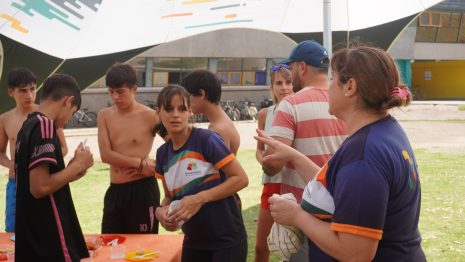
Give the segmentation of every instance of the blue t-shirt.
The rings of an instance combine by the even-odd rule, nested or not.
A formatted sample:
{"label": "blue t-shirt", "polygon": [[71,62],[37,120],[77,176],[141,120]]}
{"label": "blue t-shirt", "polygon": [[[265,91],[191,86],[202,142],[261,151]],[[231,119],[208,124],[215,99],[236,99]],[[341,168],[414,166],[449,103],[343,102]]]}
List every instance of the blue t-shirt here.
{"label": "blue t-shirt", "polygon": [[[307,186],[303,194],[302,207],[308,212],[331,223],[331,230],[380,240],[374,261],[426,261],[425,257],[420,245],[421,237],[418,228],[421,198],[418,168],[414,155],[407,137],[400,125],[393,117],[387,117],[366,126],[356,132],[343,143],[340,148]],[[316,261],[334,261],[311,241],[309,241],[309,259]]]}
{"label": "blue t-shirt", "polygon": [[[193,195],[219,185],[228,178],[220,169],[236,158],[228,149],[219,135],[209,130],[194,127],[186,143],[179,150],[174,150],[170,139],[157,150],[156,162],[156,175],[165,181],[172,200],[179,200],[186,196]],[[182,229],[185,234],[184,247],[207,250],[219,249],[232,247],[246,241],[247,237],[241,213],[234,195],[222,199],[204,204],[194,216],[183,224]]]}

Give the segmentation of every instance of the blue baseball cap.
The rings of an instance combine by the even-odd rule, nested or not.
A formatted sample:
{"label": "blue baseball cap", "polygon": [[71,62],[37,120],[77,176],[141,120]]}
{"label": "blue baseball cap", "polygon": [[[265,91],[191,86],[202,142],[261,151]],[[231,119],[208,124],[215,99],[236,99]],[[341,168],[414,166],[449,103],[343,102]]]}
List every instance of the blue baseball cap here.
{"label": "blue baseball cap", "polygon": [[318,68],[329,68],[329,62],[328,53],[324,47],[318,43],[312,40],[307,40],[302,42],[295,46],[292,50],[288,58],[280,61],[278,63],[287,65],[292,62],[304,62],[308,65]]}

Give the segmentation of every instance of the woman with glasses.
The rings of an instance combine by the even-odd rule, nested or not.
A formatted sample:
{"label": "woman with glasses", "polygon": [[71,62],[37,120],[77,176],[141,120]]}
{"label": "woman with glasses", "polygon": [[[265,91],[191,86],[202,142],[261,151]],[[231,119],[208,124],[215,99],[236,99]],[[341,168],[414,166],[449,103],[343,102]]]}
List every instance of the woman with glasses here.
{"label": "woman with glasses", "polygon": [[[255,252],[255,261],[269,261],[269,251],[267,243],[267,237],[269,234],[273,223],[273,219],[270,214],[268,199],[270,197],[274,194],[280,194],[282,176],[278,174],[270,177],[263,172],[262,182],[264,186],[262,191],[257,228],[257,232]],[[271,126],[274,117],[276,105],[288,95],[293,93],[293,89],[290,71],[288,70],[289,66],[279,64],[271,67],[270,75],[271,81],[270,92],[273,98],[274,103],[271,107],[261,109],[258,114],[258,128],[267,131]],[[265,145],[259,141],[257,142],[256,159],[261,165],[265,150]]]}
{"label": "woman with glasses", "polygon": [[331,60],[333,79],[329,89],[329,113],[345,121],[349,132],[349,136],[328,162],[321,168],[297,151],[267,136],[260,130],[257,139],[275,150],[273,154],[263,158],[264,163],[277,158],[291,163],[300,175],[316,174],[307,184],[302,197],[301,205],[274,197],[270,197],[270,210],[275,222],[296,227],[302,230],[309,239],[309,260],[317,261],[427,261],[420,244],[421,238],[418,228],[421,200],[420,183],[417,163],[408,139],[400,124],[388,113],[389,109],[408,105],[412,98],[406,86],[400,83],[400,78],[394,61],[385,51],[374,47],[359,46],[341,49],[334,54]]}

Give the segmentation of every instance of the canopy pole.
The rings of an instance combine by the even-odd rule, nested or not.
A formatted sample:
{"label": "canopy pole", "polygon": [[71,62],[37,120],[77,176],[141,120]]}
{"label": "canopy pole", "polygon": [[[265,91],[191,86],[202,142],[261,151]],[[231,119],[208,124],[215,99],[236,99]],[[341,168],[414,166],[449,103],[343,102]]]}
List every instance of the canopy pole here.
{"label": "canopy pole", "polygon": [[327,49],[328,53],[328,56],[331,57],[332,55],[332,43],[331,22],[331,0],[323,0],[323,46]]}

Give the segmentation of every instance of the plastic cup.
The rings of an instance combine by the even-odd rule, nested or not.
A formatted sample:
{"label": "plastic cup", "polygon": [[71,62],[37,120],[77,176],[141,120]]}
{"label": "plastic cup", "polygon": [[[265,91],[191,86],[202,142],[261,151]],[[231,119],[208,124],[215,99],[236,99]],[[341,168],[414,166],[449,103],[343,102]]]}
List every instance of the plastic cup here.
{"label": "plastic cup", "polygon": [[[175,200],[171,202],[168,209],[168,215],[172,215],[171,214],[175,208],[181,204],[181,200]],[[182,227],[182,225],[183,225],[185,221],[179,221],[178,223],[178,227]]]}
{"label": "plastic cup", "polygon": [[125,246],[123,245],[114,245],[110,246],[110,254],[111,252],[110,258],[113,259],[123,259],[125,256]]}
{"label": "plastic cup", "polygon": [[175,200],[171,202],[168,209],[168,215],[172,215],[171,214],[176,207],[180,204],[181,204],[181,200]]}

